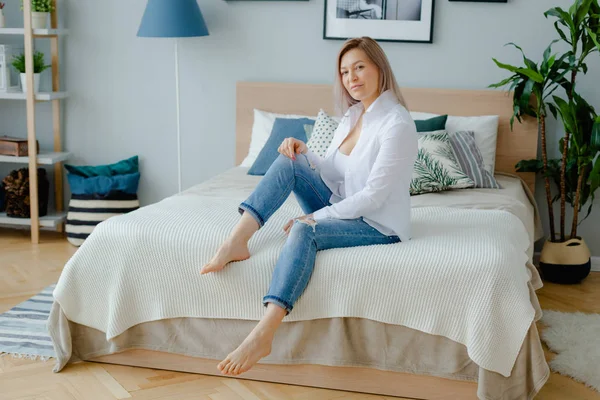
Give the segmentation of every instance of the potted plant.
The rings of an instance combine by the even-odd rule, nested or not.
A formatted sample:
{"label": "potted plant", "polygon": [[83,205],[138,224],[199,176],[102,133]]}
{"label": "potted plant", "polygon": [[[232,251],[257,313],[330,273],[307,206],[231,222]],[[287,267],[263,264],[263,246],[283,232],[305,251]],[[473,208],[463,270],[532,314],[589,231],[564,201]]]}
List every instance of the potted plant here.
{"label": "potted plant", "polygon": [[[578,283],[589,274],[591,267],[590,252],[583,239],[577,235],[577,228],[590,214],[596,189],[600,186],[600,162],[596,157],[600,152],[600,119],[595,110],[577,91],[576,81],[579,72],[586,74],[588,70],[585,60],[591,54],[600,50],[600,7],[597,0],[576,0],[567,11],[557,7],[549,9],[543,15],[555,18],[554,26],[560,38],[553,40],[544,52],[539,65],[525,56],[521,48],[511,43],[522,52],[524,64],[519,67],[501,63],[493,59],[497,66],[513,73],[510,77],[489,87],[501,87],[509,84],[513,94],[513,114],[511,128],[515,117],[520,121],[522,117],[529,116],[537,118],[541,142],[541,159],[523,160],[515,165],[518,172],[541,172],[544,178],[550,233],[550,237],[545,241],[540,257],[540,269],[545,280],[560,283]],[[559,141],[560,159],[548,159],[546,128],[547,108],[554,117],[562,122],[566,134]],[[573,206],[573,214],[570,235],[565,232],[566,202]],[[552,54],[552,45],[557,42],[567,43],[568,50],[561,55]],[[560,231],[556,232],[553,206],[554,202],[560,202]],[[580,221],[580,211],[588,204],[585,217]]]}
{"label": "potted plant", "polygon": [[[38,92],[40,83],[40,73],[52,66],[44,64],[44,55],[42,52],[36,51],[33,56],[34,78],[34,92]],[[23,93],[27,91],[26,78],[26,61],[24,53],[20,53],[22,54],[13,57],[12,62],[13,67],[20,73],[21,84]]]}
{"label": "potted plant", "polygon": [[5,26],[5,17],[3,13],[3,10],[5,6],[5,3],[1,2],[0,3],[0,28],[4,28]]}
{"label": "potted plant", "polygon": [[[47,28],[47,25],[49,13],[53,12],[55,8],[53,0],[31,0],[32,24],[32,29],[43,29]],[[21,10],[24,10],[23,4],[23,0],[21,0]]]}

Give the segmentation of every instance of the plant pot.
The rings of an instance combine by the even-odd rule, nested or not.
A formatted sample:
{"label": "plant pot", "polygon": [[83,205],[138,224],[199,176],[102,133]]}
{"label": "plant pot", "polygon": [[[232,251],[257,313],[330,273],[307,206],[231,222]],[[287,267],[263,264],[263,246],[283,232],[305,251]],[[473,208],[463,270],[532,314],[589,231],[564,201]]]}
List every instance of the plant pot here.
{"label": "plant pot", "polygon": [[574,238],[563,242],[554,242],[546,241],[542,250],[540,257],[540,268],[543,279],[551,282],[563,284],[573,284],[578,283],[588,276],[591,270],[591,255],[589,249],[585,243],[581,238]]}
{"label": "plant pot", "polygon": [[32,29],[46,29],[47,27],[48,15],[50,14],[47,12],[32,12]]}
{"label": "plant pot", "polygon": [[[35,75],[34,73],[34,93],[35,93],[39,92],[40,80],[40,73],[36,73]],[[20,75],[22,91],[25,92],[27,91],[27,82],[26,75],[25,73],[21,73]]]}
{"label": "plant pot", "polygon": [[3,10],[0,10],[0,28],[4,28],[5,26],[5,17],[3,13]]}

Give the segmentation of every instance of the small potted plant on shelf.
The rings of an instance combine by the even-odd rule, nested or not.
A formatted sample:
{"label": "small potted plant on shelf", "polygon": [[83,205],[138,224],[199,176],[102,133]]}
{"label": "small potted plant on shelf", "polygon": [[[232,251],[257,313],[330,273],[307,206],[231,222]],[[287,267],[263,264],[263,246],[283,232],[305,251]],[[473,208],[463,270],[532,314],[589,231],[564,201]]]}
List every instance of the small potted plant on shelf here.
{"label": "small potted plant on shelf", "polygon": [[0,28],[4,28],[5,26],[5,18],[3,12],[4,6],[5,8],[5,3],[1,2],[0,3]]}
{"label": "small potted plant on shelf", "polygon": [[[36,51],[33,56],[34,76],[34,92],[38,92],[40,83],[40,74],[45,70],[51,66],[44,63],[44,55],[41,51]],[[24,52],[19,55],[13,57],[12,64],[15,69],[20,73],[21,84],[23,93],[27,91],[26,78],[26,62]]]}
{"label": "small potted plant on shelf", "polygon": [[[49,13],[54,12],[54,5],[53,0],[31,0],[32,24],[32,29],[46,29],[48,20]],[[23,0],[21,0],[21,10],[23,10]]]}

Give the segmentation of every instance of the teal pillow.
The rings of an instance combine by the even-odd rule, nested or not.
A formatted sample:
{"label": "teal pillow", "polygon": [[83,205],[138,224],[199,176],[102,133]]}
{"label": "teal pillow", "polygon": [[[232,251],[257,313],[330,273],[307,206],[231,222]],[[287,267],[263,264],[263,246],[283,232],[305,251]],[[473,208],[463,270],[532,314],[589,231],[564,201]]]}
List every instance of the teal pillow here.
{"label": "teal pillow", "polygon": [[132,157],[112,164],[93,166],[77,166],[65,164],[65,169],[72,174],[84,177],[107,176],[111,176],[131,174],[139,172],[138,156],[134,156]]}
{"label": "teal pillow", "polygon": [[138,187],[140,179],[140,173],[136,172],[131,174],[122,174],[111,176],[104,176],[84,177],[74,174],[68,174],[67,177],[72,195],[105,195],[116,192],[131,194],[137,194]]}
{"label": "teal pillow", "polygon": [[431,132],[441,130],[445,130],[446,122],[449,115],[441,115],[429,119],[423,120],[416,120],[414,121],[416,125],[417,132]]}

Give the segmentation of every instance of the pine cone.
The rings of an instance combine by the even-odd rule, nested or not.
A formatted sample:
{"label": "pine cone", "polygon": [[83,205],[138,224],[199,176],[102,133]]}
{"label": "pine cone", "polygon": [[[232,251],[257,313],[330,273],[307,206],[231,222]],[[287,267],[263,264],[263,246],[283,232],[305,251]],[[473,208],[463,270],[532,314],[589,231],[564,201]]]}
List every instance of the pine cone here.
{"label": "pine cone", "polygon": [[[8,216],[30,218],[30,210],[29,181],[28,168],[23,168],[18,170],[13,171],[1,181],[5,184],[6,198],[6,212]],[[38,172],[38,184],[42,192],[39,193],[40,197],[40,216],[45,215],[45,207],[47,207],[47,174],[45,169],[39,167]],[[42,193],[45,189],[46,193]]]}

